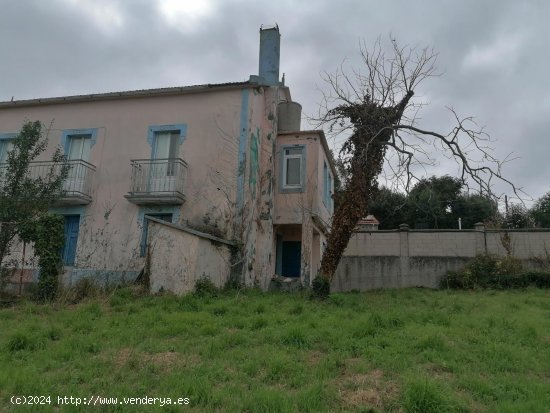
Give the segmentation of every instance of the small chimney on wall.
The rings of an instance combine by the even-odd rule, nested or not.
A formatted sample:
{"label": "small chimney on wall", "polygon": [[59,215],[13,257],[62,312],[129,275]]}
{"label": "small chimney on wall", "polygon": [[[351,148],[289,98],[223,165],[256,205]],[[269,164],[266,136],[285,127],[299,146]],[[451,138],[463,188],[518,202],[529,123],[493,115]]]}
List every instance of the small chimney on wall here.
{"label": "small chimney on wall", "polygon": [[260,31],[259,73],[260,81],[265,84],[271,86],[279,85],[280,42],[280,35],[278,26],[276,25],[272,27],[261,26]]}

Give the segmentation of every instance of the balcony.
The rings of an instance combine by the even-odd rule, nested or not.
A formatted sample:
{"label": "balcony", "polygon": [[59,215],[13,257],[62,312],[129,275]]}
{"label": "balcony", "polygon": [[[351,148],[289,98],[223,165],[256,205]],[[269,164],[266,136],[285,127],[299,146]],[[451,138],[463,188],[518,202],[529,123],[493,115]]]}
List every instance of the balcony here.
{"label": "balcony", "polygon": [[129,201],[137,205],[182,205],[185,201],[184,187],[187,170],[187,164],[181,158],[171,158],[167,159],[150,159],[132,160],[131,165],[132,169],[131,186],[129,193],[125,196]]}
{"label": "balcony", "polygon": [[[84,205],[88,204],[92,201],[91,192],[92,179],[95,172],[95,166],[81,159],[75,160],[68,160],[69,168],[68,174],[63,184],[64,193],[58,204],[63,206],[80,205]],[[39,178],[46,179],[52,174],[58,174],[61,164],[49,161],[44,162],[30,162],[27,177],[33,179]],[[0,186],[3,184],[2,179],[3,171],[7,168],[5,163],[0,166]]]}

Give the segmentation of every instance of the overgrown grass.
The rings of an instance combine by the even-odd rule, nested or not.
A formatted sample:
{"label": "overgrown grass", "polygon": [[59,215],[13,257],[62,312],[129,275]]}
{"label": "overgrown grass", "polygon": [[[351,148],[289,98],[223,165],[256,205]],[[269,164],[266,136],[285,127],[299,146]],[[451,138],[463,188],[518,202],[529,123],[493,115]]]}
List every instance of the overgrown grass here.
{"label": "overgrown grass", "polygon": [[[138,296],[132,290],[120,289],[107,295],[86,299],[77,305],[63,304],[39,305],[25,302],[0,310],[0,411],[34,412],[91,410],[125,412],[143,411],[256,412],[547,412],[550,405],[550,291],[533,289],[518,291],[480,291],[476,292],[409,290],[331,295],[326,301],[310,300],[306,296],[248,291],[183,296]],[[55,406],[58,395],[88,398],[92,395],[106,397],[189,397],[190,406],[135,406],[124,405],[96,407]],[[14,407],[9,403],[12,395],[51,395],[52,405]]]}

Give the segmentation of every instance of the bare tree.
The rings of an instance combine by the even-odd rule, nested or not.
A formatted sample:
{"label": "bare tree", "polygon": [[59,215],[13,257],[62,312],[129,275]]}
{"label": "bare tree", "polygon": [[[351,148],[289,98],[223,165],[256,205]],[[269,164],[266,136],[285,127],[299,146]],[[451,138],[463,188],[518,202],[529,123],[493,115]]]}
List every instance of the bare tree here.
{"label": "bare tree", "polygon": [[424,104],[413,99],[415,90],[426,79],[438,75],[436,67],[437,54],[429,48],[400,47],[395,39],[390,36],[391,54],[384,53],[382,42],[378,38],[370,52],[363,42],[360,47],[365,72],[353,71],[350,75],[342,67],[334,73],[324,75],[330,90],[325,93],[317,120],[333,135],[348,134],[339,155],[343,173],[344,188],[339,194],[326,248],[321,261],[320,276],[331,280],[357,223],[368,211],[368,205],[376,190],[381,176],[407,190],[421,177],[417,175],[428,165],[436,164],[431,152],[435,147],[445,156],[456,161],[461,179],[466,185],[471,184],[487,195],[492,195],[492,182],[499,179],[510,185],[517,196],[519,190],[501,174],[502,162],[493,156],[489,144],[492,140],[474,121],[472,117],[461,118],[450,108],[456,122],[452,130],[445,134],[422,129],[417,126],[417,114]]}

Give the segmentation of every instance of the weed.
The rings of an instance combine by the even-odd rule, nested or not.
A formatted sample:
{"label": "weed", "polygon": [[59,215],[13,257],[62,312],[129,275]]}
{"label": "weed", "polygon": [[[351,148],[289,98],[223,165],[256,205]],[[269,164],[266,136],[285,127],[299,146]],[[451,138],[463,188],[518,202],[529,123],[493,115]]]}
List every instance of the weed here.
{"label": "weed", "polygon": [[204,276],[196,281],[194,289],[194,294],[198,297],[216,297],[219,295],[220,291],[208,277]]}

